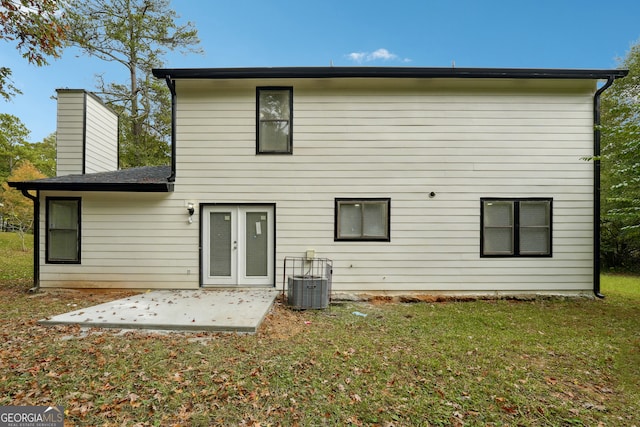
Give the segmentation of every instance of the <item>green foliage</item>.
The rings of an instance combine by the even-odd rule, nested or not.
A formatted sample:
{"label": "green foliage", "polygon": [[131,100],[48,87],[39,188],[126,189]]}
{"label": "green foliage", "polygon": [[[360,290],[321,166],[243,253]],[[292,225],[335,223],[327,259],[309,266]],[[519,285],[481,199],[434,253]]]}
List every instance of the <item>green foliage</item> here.
{"label": "green foliage", "polygon": [[0,113],[0,181],[5,181],[21,159],[24,159],[28,150],[28,144],[27,139],[30,133],[24,124],[15,116],[4,113]]}
{"label": "green foliage", "polygon": [[[25,59],[30,63],[40,66],[47,64],[46,56],[58,56],[64,36],[64,28],[59,22],[58,14],[60,2],[53,0],[0,0],[0,40],[16,42],[16,47]],[[11,71],[8,67],[0,67],[0,95],[7,100],[21,92],[10,81]]]}
{"label": "green foliage", "polygon": [[49,176],[54,176],[56,167],[55,136],[51,135],[42,142],[33,144],[27,141],[30,132],[18,118],[12,115],[0,113],[0,203],[0,215],[2,219],[0,227],[10,226],[18,231],[24,242],[25,234],[31,230],[33,223],[33,203],[18,191],[8,186],[7,181],[24,181],[46,177],[40,172],[40,168]]}
{"label": "green foliage", "polygon": [[169,157],[170,129],[170,97],[164,83],[152,78],[151,68],[163,66],[162,58],[168,51],[199,52],[196,46],[199,42],[196,30],[190,21],[183,25],[177,25],[178,15],[171,9],[169,0],[71,0],[66,9],[66,22],[69,29],[69,43],[105,61],[118,63],[125,67],[129,75],[129,80],[126,84],[105,82],[99,76],[99,90],[108,105],[121,114],[121,167],[167,164]]}
{"label": "green foliage", "polygon": [[[125,168],[143,165],[150,166],[165,165],[169,163],[170,157],[171,113],[170,95],[164,82],[154,79],[149,74],[147,78],[148,96],[142,100],[147,119],[141,123],[142,132],[136,137],[132,132],[135,126],[134,121],[130,114],[130,111],[115,101],[107,101],[111,108],[119,113],[120,127],[120,167]],[[109,87],[110,94],[120,94],[120,99],[126,96],[127,87],[111,83]]]}
{"label": "green foliage", "polygon": [[[2,214],[3,220],[16,229],[22,240],[22,247],[23,251],[27,251],[26,242],[26,233],[32,230],[34,218],[33,205],[32,200],[28,199],[19,191],[10,187],[7,182],[2,182],[0,192],[0,199],[2,203],[0,210]],[[46,177],[40,172],[27,160],[23,160],[7,179],[12,182],[27,181]]]}
{"label": "green foliage", "polygon": [[54,177],[56,174],[56,138],[55,134],[51,134],[44,138],[43,141],[36,143],[30,143],[27,147],[25,155],[26,159],[30,161],[39,171],[47,177]]}
{"label": "green foliage", "polygon": [[604,94],[602,100],[602,149],[601,164],[602,220],[601,235],[602,239],[601,254],[604,267],[614,269],[640,269],[640,51],[640,43],[631,48],[626,57],[621,63],[621,67],[629,69],[629,76],[617,80]]}

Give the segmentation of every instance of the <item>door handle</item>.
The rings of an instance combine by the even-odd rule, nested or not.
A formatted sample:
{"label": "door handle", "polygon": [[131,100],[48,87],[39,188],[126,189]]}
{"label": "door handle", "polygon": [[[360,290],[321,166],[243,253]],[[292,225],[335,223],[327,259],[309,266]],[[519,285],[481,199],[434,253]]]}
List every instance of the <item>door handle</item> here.
{"label": "door handle", "polygon": [[234,241],[233,244],[233,250],[237,250],[237,241]]}

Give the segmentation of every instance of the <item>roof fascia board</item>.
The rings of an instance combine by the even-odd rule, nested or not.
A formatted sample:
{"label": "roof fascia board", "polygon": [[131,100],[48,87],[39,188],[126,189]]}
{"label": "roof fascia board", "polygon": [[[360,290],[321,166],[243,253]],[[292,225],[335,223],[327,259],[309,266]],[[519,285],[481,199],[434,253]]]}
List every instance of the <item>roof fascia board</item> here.
{"label": "roof fascia board", "polygon": [[30,182],[8,182],[9,186],[13,187],[19,190],[66,191],[87,191],[110,192],[173,192],[174,188],[174,183],[81,183],[46,183]]}
{"label": "roof fascia board", "polygon": [[517,68],[436,68],[402,67],[260,67],[258,68],[197,68],[153,69],[153,75],[158,78],[166,79],[169,75],[171,79],[239,79],[280,78],[477,78],[481,79],[494,78],[533,79],[597,79],[620,78],[628,75],[628,70],[614,69],[561,69]]}

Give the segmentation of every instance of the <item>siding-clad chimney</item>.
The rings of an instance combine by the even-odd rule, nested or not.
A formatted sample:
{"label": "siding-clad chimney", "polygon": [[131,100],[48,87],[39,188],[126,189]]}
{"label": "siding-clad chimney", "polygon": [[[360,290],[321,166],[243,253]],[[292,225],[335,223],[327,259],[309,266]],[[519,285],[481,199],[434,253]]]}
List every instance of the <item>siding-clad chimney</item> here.
{"label": "siding-clad chimney", "polygon": [[110,109],[94,94],[81,89],[57,89],[57,131],[56,135],[57,145],[57,176],[110,171],[118,170],[118,116]]}

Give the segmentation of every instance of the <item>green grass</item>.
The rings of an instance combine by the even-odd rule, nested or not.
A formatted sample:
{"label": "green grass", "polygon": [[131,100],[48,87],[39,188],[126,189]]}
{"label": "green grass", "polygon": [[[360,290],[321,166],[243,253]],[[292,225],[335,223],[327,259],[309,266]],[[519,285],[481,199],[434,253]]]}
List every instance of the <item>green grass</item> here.
{"label": "green grass", "polygon": [[21,240],[16,233],[0,232],[0,283],[7,285],[23,287],[26,286],[30,287],[33,279],[33,235],[25,235],[25,241],[28,251],[24,252],[21,250],[22,246]]}
{"label": "green grass", "polygon": [[[107,298],[104,294],[72,291],[29,294],[17,286],[0,287],[0,405],[60,404],[66,408],[68,423],[76,425],[318,425],[534,426],[597,426],[640,425],[640,327],[640,277],[602,276],[604,300],[568,299],[507,300],[402,304],[342,303],[323,311],[294,312],[277,305],[257,335],[177,334],[164,335],[95,330],[88,334],[75,327],[40,327],[34,320],[99,302]],[[366,313],[366,317],[355,316],[354,311]]]}
{"label": "green grass", "polygon": [[618,294],[630,296],[636,296],[640,295],[640,282],[637,276],[623,275],[603,275],[601,281],[601,285],[602,291],[606,296],[608,292],[613,292],[614,294]]}

